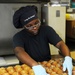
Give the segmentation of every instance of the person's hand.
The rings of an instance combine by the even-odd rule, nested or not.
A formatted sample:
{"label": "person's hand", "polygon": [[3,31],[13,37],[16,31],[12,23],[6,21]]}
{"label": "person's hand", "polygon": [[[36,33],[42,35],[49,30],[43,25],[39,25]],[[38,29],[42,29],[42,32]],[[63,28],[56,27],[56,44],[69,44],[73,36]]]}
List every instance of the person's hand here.
{"label": "person's hand", "polygon": [[66,71],[67,68],[68,72],[68,75],[72,75],[72,69],[73,67],[72,62],[72,58],[68,56],[66,56],[63,64],[63,71]]}
{"label": "person's hand", "polygon": [[35,65],[37,66],[33,66],[32,68],[35,74],[36,75],[50,75],[48,74],[47,74],[45,68],[44,68],[40,65]]}

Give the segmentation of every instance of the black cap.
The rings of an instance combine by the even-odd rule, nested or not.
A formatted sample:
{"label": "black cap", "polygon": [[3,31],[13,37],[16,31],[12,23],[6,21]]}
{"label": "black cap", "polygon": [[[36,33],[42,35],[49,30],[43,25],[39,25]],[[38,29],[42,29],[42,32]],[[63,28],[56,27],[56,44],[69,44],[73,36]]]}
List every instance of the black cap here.
{"label": "black cap", "polygon": [[37,15],[37,7],[35,6],[25,6],[27,7],[22,7],[15,12],[13,16],[13,23],[16,28],[24,28],[22,27],[31,21],[37,18],[38,18]]}

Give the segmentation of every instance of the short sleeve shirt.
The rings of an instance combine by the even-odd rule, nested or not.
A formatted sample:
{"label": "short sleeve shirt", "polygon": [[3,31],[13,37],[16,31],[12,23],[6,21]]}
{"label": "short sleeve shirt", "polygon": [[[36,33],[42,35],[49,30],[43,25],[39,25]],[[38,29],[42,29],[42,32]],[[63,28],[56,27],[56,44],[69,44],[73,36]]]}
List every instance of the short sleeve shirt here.
{"label": "short sleeve shirt", "polygon": [[13,43],[14,49],[16,47],[20,47],[24,48],[24,49],[34,60],[39,61],[44,61],[52,59],[51,58],[50,49],[49,44],[53,44],[55,46],[58,42],[62,40],[59,36],[54,30],[54,29],[47,25],[41,25],[39,31],[37,35],[33,35],[28,32],[24,29],[16,34],[14,35],[13,39]]}

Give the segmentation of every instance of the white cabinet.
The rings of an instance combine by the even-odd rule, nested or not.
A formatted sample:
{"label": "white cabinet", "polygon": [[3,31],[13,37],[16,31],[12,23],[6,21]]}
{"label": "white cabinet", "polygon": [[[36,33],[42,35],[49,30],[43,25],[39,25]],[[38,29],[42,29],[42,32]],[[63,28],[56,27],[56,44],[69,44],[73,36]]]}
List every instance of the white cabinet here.
{"label": "white cabinet", "polygon": [[[65,28],[66,30],[65,25],[65,21],[66,23],[65,17],[66,11],[66,7],[57,6],[53,7],[52,7],[49,5],[44,5],[43,8],[42,13],[43,11],[43,17],[42,15],[43,19],[43,22],[48,25],[49,25],[55,29],[55,30],[63,40],[65,43]],[[50,45],[51,53],[53,55],[58,54],[58,49],[56,48],[52,45]]]}

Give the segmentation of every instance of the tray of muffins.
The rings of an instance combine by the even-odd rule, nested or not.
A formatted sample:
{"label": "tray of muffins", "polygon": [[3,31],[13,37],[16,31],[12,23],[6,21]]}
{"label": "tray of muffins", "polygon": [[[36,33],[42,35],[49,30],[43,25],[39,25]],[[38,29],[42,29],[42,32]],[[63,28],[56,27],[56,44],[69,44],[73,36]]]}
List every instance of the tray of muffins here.
{"label": "tray of muffins", "polygon": [[[59,59],[52,59],[48,61],[38,62],[39,64],[43,66],[46,70],[47,73],[51,75],[68,75],[67,71],[67,69],[64,73],[62,69],[63,68],[62,63],[63,63],[63,59],[61,58],[57,58]],[[21,64],[23,65],[17,65],[5,67],[0,67],[0,75],[35,75],[33,70],[32,69],[32,68],[25,64]],[[75,65],[73,68],[73,75],[75,74]]]}

